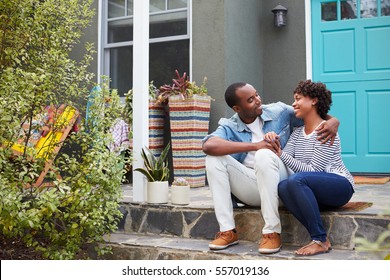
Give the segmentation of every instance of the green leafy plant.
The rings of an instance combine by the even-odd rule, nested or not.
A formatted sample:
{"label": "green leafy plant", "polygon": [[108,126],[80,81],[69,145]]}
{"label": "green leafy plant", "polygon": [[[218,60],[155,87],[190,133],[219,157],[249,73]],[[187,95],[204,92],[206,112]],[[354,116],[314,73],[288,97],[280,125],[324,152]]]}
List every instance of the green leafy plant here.
{"label": "green leafy plant", "polygon": [[[87,44],[83,59],[79,61],[71,59],[69,54],[78,42],[83,29],[87,27],[94,13],[91,7],[93,0],[73,0],[69,1],[41,0],[1,0],[0,5],[0,84],[1,91],[0,106],[0,186],[0,234],[5,238],[21,240],[27,247],[34,248],[44,259],[70,259],[87,258],[89,254],[84,254],[87,247],[93,246],[98,254],[108,253],[111,248],[99,245],[104,244],[103,236],[115,230],[121,217],[119,204],[122,193],[121,186],[123,171],[120,166],[121,157],[107,148],[112,140],[109,129],[121,112],[119,105],[119,97],[116,91],[109,89],[108,79],[103,78],[101,85],[102,89],[95,98],[91,113],[95,122],[86,125],[84,117],[80,118],[79,131],[70,133],[57,156],[51,156],[53,172],[47,174],[46,179],[52,181],[54,186],[49,188],[40,187],[32,188],[28,186],[35,182],[45,166],[45,160],[25,153],[15,156],[7,143],[16,143],[23,120],[32,120],[45,106],[65,104],[74,106],[83,114],[89,91],[94,85],[91,81],[94,75],[87,71],[94,52],[92,44]],[[26,140],[31,136],[31,130],[26,133]],[[56,173],[61,173],[62,179],[57,178]]]}
{"label": "green leafy plant", "polygon": [[169,96],[174,95],[179,95],[183,99],[187,98],[191,98],[194,94],[203,95],[208,95],[208,91],[206,87],[207,78],[205,77],[201,86],[198,86],[195,81],[190,82],[186,72],[181,76],[177,69],[175,71],[176,78],[172,78],[172,84],[169,85],[167,84],[160,86],[159,91],[157,98],[157,102],[162,104],[168,102]]}
{"label": "green leafy plant", "polygon": [[[390,250],[390,223],[387,227],[387,228],[388,229],[381,233],[375,241],[370,241],[365,238],[361,237],[359,237],[355,238],[356,246],[356,250],[361,251],[369,251],[381,255],[385,254],[384,259],[386,260],[390,260],[390,254],[388,253]],[[387,211],[382,214],[387,215],[389,215],[390,214],[390,210]]]}
{"label": "green leafy plant", "polygon": [[137,168],[134,170],[140,172],[146,177],[149,182],[162,181],[167,181],[169,178],[169,173],[168,160],[167,158],[170,147],[169,142],[165,147],[160,156],[157,157],[146,147],[142,149],[141,153],[144,163],[144,168]]}
{"label": "green leafy plant", "polygon": [[[133,89],[131,89],[126,93],[124,94],[125,98],[124,115],[125,120],[132,128],[133,116]],[[152,81],[151,81],[148,88],[149,98],[153,100],[157,98],[159,91]],[[132,136],[133,135],[129,135],[129,138],[132,138]],[[131,134],[132,134],[132,129],[130,133]]]}

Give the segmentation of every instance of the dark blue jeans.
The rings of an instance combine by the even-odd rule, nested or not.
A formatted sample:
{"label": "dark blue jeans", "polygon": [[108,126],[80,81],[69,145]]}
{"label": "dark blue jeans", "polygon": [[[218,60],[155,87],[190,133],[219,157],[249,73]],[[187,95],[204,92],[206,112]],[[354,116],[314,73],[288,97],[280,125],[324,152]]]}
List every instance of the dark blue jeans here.
{"label": "dark blue jeans", "polygon": [[325,208],[339,207],[347,203],[352,196],[354,191],[349,181],[344,177],[336,174],[323,172],[302,172],[293,174],[287,179],[280,182],[278,186],[278,193],[285,206],[298,220],[308,231],[312,239],[324,242],[326,239],[326,234],[320,214],[320,209]]}

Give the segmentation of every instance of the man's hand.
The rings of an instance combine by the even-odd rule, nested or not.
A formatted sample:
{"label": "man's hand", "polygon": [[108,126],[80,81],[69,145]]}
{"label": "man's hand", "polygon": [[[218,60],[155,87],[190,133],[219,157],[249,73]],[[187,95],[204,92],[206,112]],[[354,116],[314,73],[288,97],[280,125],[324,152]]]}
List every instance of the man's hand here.
{"label": "man's hand", "polygon": [[339,125],[339,121],[335,118],[330,118],[325,122],[320,125],[316,130],[316,131],[319,136],[317,140],[321,141],[322,144],[324,144],[330,140],[330,145],[333,145],[335,138],[337,134]]}
{"label": "man's hand", "polygon": [[282,151],[279,139],[281,137],[274,132],[267,132],[264,137],[264,141],[267,142],[266,148],[270,149],[272,151],[277,155],[280,157]]}
{"label": "man's hand", "polygon": [[240,153],[254,151],[261,149],[267,148],[268,143],[266,141],[262,141],[254,143],[250,142],[239,142],[229,141],[216,136],[213,136],[203,143],[203,152],[206,154],[216,156],[228,155],[236,153]]}

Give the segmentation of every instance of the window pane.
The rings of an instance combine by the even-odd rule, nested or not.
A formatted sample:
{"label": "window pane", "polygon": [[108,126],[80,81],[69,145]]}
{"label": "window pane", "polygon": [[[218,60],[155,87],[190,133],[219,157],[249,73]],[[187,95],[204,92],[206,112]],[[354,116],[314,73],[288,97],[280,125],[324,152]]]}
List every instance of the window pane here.
{"label": "window pane", "polygon": [[133,14],[133,0],[127,0],[127,14],[128,16],[132,16]]}
{"label": "window pane", "polygon": [[108,22],[108,43],[122,42],[125,41],[132,41],[133,39],[133,20],[131,17],[130,19],[118,20]]}
{"label": "window pane", "polygon": [[165,11],[166,9],[165,5],[166,1],[164,0],[150,0],[150,3],[149,8],[150,12],[154,12]]}
{"label": "window pane", "polygon": [[353,19],[357,18],[357,12],[356,14],[357,8],[356,0],[352,0],[354,1],[342,1],[341,4],[341,19]]}
{"label": "window pane", "polygon": [[183,12],[179,12],[159,14],[150,16],[150,38],[155,38],[172,36],[179,35],[187,35],[187,12]]}
{"label": "window pane", "polygon": [[361,18],[367,18],[376,17],[377,15],[377,0],[361,0],[361,11],[360,9],[361,14]]}
{"label": "window pane", "polygon": [[108,18],[112,18],[125,16],[125,0],[108,0]]}
{"label": "window pane", "polygon": [[158,87],[164,84],[171,84],[173,78],[175,74],[175,70],[177,69],[181,75],[184,71],[190,76],[189,69],[189,40],[182,40],[180,41],[176,41],[157,43],[150,44],[149,57],[150,55],[150,80],[153,80],[155,85]]}
{"label": "window pane", "polygon": [[337,2],[328,2],[326,3],[321,3],[321,17],[322,21],[333,21],[337,20]]}
{"label": "window pane", "polygon": [[390,16],[390,0],[381,0],[381,15],[384,16]]}
{"label": "window pane", "polygon": [[[149,73],[150,80],[158,87],[164,84],[171,84],[176,68],[181,74],[185,72],[189,75],[189,40],[182,40],[180,41],[174,41],[150,44],[149,54],[150,58]],[[111,87],[118,89],[119,95],[123,97],[126,92],[133,87],[132,79],[133,73],[133,46],[126,46],[128,47],[110,48],[110,69]]]}
{"label": "window pane", "polygon": [[168,0],[168,9],[170,10],[172,9],[187,8],[187,0]]}
{"label": "window pane", "polygon": [[128,46],[126,47],[114,48],[110,49],[110,74],[111,82],[110,87],[118,90],[118,94],[123,97],[125,92],[126,94],[130,88],[131,89],[133,85],[132,83],[133,69],[133,46]]}

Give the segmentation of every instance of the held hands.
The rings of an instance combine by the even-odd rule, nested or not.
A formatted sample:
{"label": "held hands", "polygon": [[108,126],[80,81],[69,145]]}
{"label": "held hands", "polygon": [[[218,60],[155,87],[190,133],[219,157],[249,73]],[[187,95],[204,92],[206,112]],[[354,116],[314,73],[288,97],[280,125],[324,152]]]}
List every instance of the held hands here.
{"label": "held hands", "polygon": [[267,148],[274,152],[274,153],[280,157],[282,151],[279,139],[281,137],[274,132],[269,132],[264,135],[264,140],[266,143],[266,147],[264,148]]}

